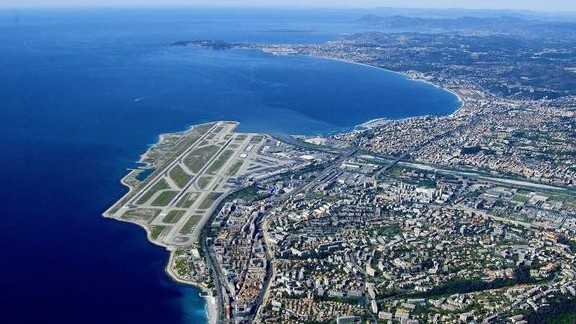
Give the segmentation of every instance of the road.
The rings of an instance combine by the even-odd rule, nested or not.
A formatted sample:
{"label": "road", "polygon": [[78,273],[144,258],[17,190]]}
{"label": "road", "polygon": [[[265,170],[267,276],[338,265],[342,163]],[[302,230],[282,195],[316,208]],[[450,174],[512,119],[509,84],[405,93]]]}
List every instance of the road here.
{"label": "road", "polygon": [[[269,198],[271,203],[277,207],[282,205],[287,201],[295,196],[312,190],[329,179],[336,176],[341,173],[340,166],[343,162],[356,154],[359,150],[355,148],[350,150],[340,153],[338,157],[321,165],[324,168],[319,171],[315,179],[302,185],[288,193]],[[267,235],[267,223],[266,221],[267,213],[259,217],[254,218],[249,221],[256,225],[256,233],[261,233],[267,258],[267,262],[266,273],[262,289],[256,301],[256,311],[254,320],[258,321],[263,304],[267,299],[274,275],[273,271],[272,262],[273,256]],[[434,142],[452,134],[467,125],[461,125],[454,129],[439,135],[425,142],[394,159],[377,171],[376,176],[391,169],[411,154]],[[229,293],[226,287],[221,286],[225,281],[219,267],[216,262],[214,254],[207,253],[210,266],[214,270],[215,284],[220,295],[219,300],[220,308],[228,302],[225,299]],[[523,222],[506,219],[463,206],[458,205],[453,208],[460,210],[484,215],[498,221],[511,223],[522,226],[529,227],[533,225]],[[205,238],[203,236],[202,243],[204,251],[209,251]],[[362,273],[364,269],[358,268],[358,271]],[[473,119],[472,123],[477,122]]]}
{"label": "road", "polygon": [[391,169],[408,156],[409,156],[409,153],[405,153],[395,159],[389,164],[383,167],[375,173],[374,177],[376,178],[374,179],[378,179],[382,173],[389,171]]}
{"label": "road", "polygon": [[[323,182],[326,177],[331,175],[334,172],[339,172],[338,168],[339,168],[342,162],[351,157],[358,152],[357,148],[349,151],[343,152],[340,156],[329,162],[325,168],[313,181],[304,184],[298,188],[288,193],[271,198],[272,203],[279,207],[289,199],[299,194],[312,189],[316,186]],[[267,231],[265,220],[267,215],[265,214],[256,219],[256,231],[262,233],[265,251],[266,251],[267,261],[266,275],[264,280],[263,287],[257,299],[256,316],[255,320],[257,320],[264,302],[267,298],[272,280],[274,276],[272,264],[273,254],[270,249],[270,245],[268,240]]]}
{"label": "road", "polygon": [[[222,290],[222,285],[221,281],[222,275],[219,268],[215,266],[216,262],[215,258],[211,252],[208,246],[207,239],[208,230],[206,226],[203,226],[200,235],[201,249],[205,255],[206,263],[208,270],[212,275],[212,279],[214,280],[214,285],[216,293],[217,306],[216,323],[228,323],[226,319],[221,318],[228,299],[228,296],[224,296],[224,292]],[[209,224],[218,211],[215,209],[207,222]]]}
{"label": "road", "polygon": [[[234,321],[224,318],[220,318],[224,308],[229,304],[228,297],[230,293],[224,284],[226,281],[214,254],[211,251],[206,240],[210,223],[219,211],[217,207],[212,213],[210,217],[202,228],[200,240],[202,250],[206,256],[207,265],[212,274],[217,295],[218,307],[218,323],[228,323]],[[305,184],[289,193],[269,198],[272,204],[279,206],[289,199],[300,193],[305,192],[312,189],[323,181],[334,172],[339,172],[338,168],[342,162],[356,154],[357,149],[345,151],[338,157],[329,162],[326,162],[326,166],[314,180]],[[264,289],[263,288],[257,300],[254,314],[256,317],[267,295],[269,286],[273,277],[271,259],[272,261],[272,255],[269,244],[264,230],[262,226],[266,216],[265,214],[251,220],[256,226],[256,233],[262,233],[267,257],[267,261],[266,274],[263,285]]]}
{"label": "road", "polygon": [[305,192],[311,189],[325,181],[327,177],[329,177],[331,173],[337,171],[341,164],[343,162],[358,152],[358,149],[354,149],[341,153],[340,156],[329,162],[325,162],[329,165],[325,167],[325,168],[315,179],[308,183],[282,196],[279,196],[281,201],[297,195],[303,192]]}

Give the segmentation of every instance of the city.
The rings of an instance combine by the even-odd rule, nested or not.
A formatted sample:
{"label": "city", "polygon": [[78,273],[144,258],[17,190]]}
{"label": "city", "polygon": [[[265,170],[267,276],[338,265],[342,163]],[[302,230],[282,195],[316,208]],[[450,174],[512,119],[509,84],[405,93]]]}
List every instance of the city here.
{"label": "city", "polygon": [[3,323],[120,324],[576,324],[576,1],[551,0],[1,0],[0,5],[0,122],[2,222],[0,298]]}
{"label": "city", "polygon": [[[351,131],[324,137],[294,137],[285,144],[303,148],[303,155],[325,154],[308,167],[250,182],[251,197],[230,197],[215,214],[210,227],[204,231],[205,246],[198,251],[182,253],[183,260],[212,274],[209,285],[220,301],[220,320],[235,323],[329,323],[391,322],[410,323],[530,323],[572,307],[576,299],[576,122],[576,97],[566,82],[548,82],[552,70],[571,65],[574,55],[564,55],[562,63],[548,54],[570,51],[569,43],[550,36],[545,41],[536,37],[531,46],[501,47],[502,36],[365,33],[318,45],[231,44],[207,41],[187,42],[179,45],[204,47],[216,50],[249,49],[276,55],[303,55],[364,64],[398,71],[412,79],[430,83],[458,95],[462,107],[447,117],[422,116],[396,120],[380,119],[365,123]],[[534,79],[523,66],[505,67],[514,60],[536,60],[547,72]],[[532,74],[536,65],[526,62]]]}

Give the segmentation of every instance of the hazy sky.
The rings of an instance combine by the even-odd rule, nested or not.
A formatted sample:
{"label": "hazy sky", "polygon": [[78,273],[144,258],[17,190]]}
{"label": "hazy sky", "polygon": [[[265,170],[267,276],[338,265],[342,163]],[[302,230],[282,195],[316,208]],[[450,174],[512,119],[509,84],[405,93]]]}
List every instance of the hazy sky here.
{"label": "hazy sky", "polygon": [[232,6],[236,7],[245,6],[288,7],[371,7],[386,6],[407,8],[411,7],[432,8],[462,8],[485,9],[520,9],[554,11],[576,11],[576,0],[571,0],[0,0],[0,6],[19,7],[75,6],[151,6],[174,5],[207,6]]}

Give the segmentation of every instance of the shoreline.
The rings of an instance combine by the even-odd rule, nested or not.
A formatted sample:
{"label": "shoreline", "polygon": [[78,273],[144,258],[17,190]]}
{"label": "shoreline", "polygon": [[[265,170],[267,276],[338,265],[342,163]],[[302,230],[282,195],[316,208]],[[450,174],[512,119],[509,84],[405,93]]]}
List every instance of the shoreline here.
{"label": "shoreline", "polygon": [[[351,129],[351,131],[363,131],[378,127],[390,122],[401,122],[417,118],[429,117],[442,118],[454,118],[465,106],[466,101],[461,94],[452,89],[446,88],[427,80],[417,78],[407,73],[390,70],[382,67],[353,61],[344,59],[330,57],[309,55],[303,55],[311,58],[334,61],[349,64],[355,65],[387,72],[400,76],[411,81],[424,83],[433,87],[452,94],[458,101],[459,106],[452,113],[445,115],[424,115],[400,118],[397,119],[384,117],[380,118],[375,118],[354,126]],[[338,132],[342,134],[346,132]]]}
{"label": "shoreline", "polygon": [[[176,250],[164,244],[157,242],[151,238],[151,230],[146,225],[133,221],[109,216],[104,213],[102,217],[118,221],[136,225],[143,229],[146,233],[146,239],[150,245],[164,248],[168,253],[168,259],[164,268],[164,271],[173,282],[180,284],[191,286],[199,290],[198,294],[205,300],[205,309],[208,324],[217,324],[217,306],[215,297],[212,295],[212,291],[206,287],[194,281],[187,280],[180,278],[177,274],[173,272],[172,267]],[[202,295],[203,291],[207,295]]]}
{"label": "shoreline", "polygon": [[[165,272],[171,280],[179,284],[188,285],[193,287],[199,290],[199,294],[205,301],[205,310],[208,324],[216,324],[218,316],[218,307],[216,298],[213,296],[211,290],[195,282],[183,279],[173,272],[172,267],[175,251],[176,250],[166,245],[156,242],[151,237],[151,230],[145,225],[134,221],[117,218],[108,215],[108,211],[116,206],[114,204],[103,213],[104,217],[127,223],[136,224],[145,230],[148,242],[155,246],[163,247],[169,252],[168,261],[165,267]],[[451,118],[465,106],[465,100],[457,93],[453,90],[442,87],[427,80],[415,78],[407,73],[398,72],[372,65],[342,59],[327,57],[308,55],[304,55],[312,58],[336,61],[344,63],[357,65],[369,68],[390,72],[412,81],[421,82],[450,93],[456,97],[459,103],[458,108],[451,113],[446,115],[434,116],[438,118]],[[365,129],[369,129],[372,123],[372,127],[379,127],[381,123],[394,122],[400,122],[414,118],[426,117],[432,115],[422,115],[395,119],[384,118],[376,118],[351,127],[349,131],[336,131],[337,134],[342,134],[351,131]],[[190,125],[183,131],[179,131],[159,134],[157,138],[157,142],[148,145],[148,149],[142,154],[137,162],[145,165],[145,167],[154,167],[150,162],[143,162],[152,148],[160,143],[167,136],[171,134],[180,134],[188,132],[193,127],[210,122],[205,122],[197,124]],[[135,188],[127,184],[124,180],[139,168],[134,168],[119,181],[128,188],[128,192],[123,195],[123,197],[131,193]],[[321,136],[330,136],[326,134]],[[206,295],[201,294],[204,291]]]}
{"label": "shoreline", "polygon": [[[378,66],[339,58],[329,57],[324,56],[304,55],[301,56],[305,56],[318,59],[322,59],[344,63],[361,66],[368,68],[375,69],[392,73],[407,79],[411,81],[420,82],[427,84],[436,88],[450,93],[456,97],[459,103],[459,107],[451,113],[447,115],[441,115],[435,117],[452,117],[457,113],[464,107],[465,103],[465,99],[459,94],[453,90],[442,86],[427,80],[418,78],[412,76],[408,73],[395,71]],[[412,118],[431,116],[432,115],[420,115],[422,116],[417,116],[395,119],[387,119],[393,121],[400,121]],[[362,124],[365,124],[373,121],[385,119],[383,118],[377,118],[366,122]]]}
{"label": "shoreline", "polygon": [[[208,288],[201,285],[195,282],[179,278],[172,270],[173,259],[175,251],[165,247],[169,252],[169,258],[165,268],[165,271],[168,275],[170,279],[179,284],[188,285],[200,290],[199,294],[205,301],[205,311],[207,319],[207,324],[217,324],[217,315],[218,309],[216,299]],[[202,292],[207,293],[203,296]]]}
{"label": "shoreline", "polygon": [[[167,262],[164,268],[164,271],[173,282],[180,284],[191,286],[199,290],[199,296],[203,298],[206,302],[205,307],[206,315],[208,324],[217,324],[217,306],[215,297],[212,295],[212,291],[209,289],[196,282],[183,279],[172,271],[172,266],[174,258],[174,255],[176,251],[168,246],[155,241],[151,237],[151,232],[149,228],[143,224],[129,220],[127,220],[109,216],[103,213],[103,217],[117,221],[136,225],[143,229],[146,233],[146,239],[150,245],[164,248],[169,253]],[[206,293],[206,295],[201,295],[202,291]]]}
{"label": "shoreline", "polygon": [[[175,273],[172,270],[173,261],[176,250],[151,238],[152,233],[150,229],[144,224],[134,221],[111,216],[109,213],[123,198],[131,194],[136,188],[125,181],[135,172],[143,169],[139,167],[129,169],[130,171],[120,179],[120,183],[129,190],[121,196],[118,201],[104,211],[101,215],[105,218],[126,223],[137,225],[145,231],[146,235],[146,239],[150,245],[163,248],[169,253],[167,262],[164,268],[164,271],[172,281],[179,284],[191,286],[199,290],[198,294],[205,300],[205,310],[208,324],[217,324],[217,307],[216,300],[209,289],[196,282],[182,279]],[[145,152],[139,155],[139,159],[134,163],[141,164],[146,168],[150,168],[155,169],[153,163],[144,161],[152,149],[161,142],[167,136],[174,134],[185,134],[194,127],[210,123],[211,122],[203,122],[186,126],[185,130],[162,133],[157,136],[157,141],[153,143],[149,143]],[[207,295],[202,295],[203,291]]]}

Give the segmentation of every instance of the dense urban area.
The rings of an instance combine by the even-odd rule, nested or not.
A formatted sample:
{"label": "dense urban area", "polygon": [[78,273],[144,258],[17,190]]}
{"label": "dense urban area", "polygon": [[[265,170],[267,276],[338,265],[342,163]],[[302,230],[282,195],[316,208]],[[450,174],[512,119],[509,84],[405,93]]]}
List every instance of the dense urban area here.
{"label": "dense urban area", "polygon": [[385,28],[415,26],[425,30],[432,28],[453,29],[434,32],[385,30],[351,35],[323,44],[231,44],[214,41],[177,42],[179,46],[202,46],[217,49],[254,49],[277,55],[305,55],[360,63],[392,70],[451,91],[461,99],[461,108],[449,116],[370,121],[352,131],[327,137],[276,137],[232,132],[236,124],[229,122],[210,123],[167,138],[149,151],[144,160],[155,170],[143,180],[138,179],[139,170],[125,178],[132,190],[107,212],[107,216],[138,223],[147,228],[151,239],[173,251],[167,271],[177,280],[202,287],[216,306],[210,319],[215,322],[236,323],[570,323],[576,322],[576,54],[572,36],[566,36],[572,25],[561,22],[539,34],[526,32],[538,24],[500,18],[495,21],[455,19],[403,19],[370,16],[358,22]]}

